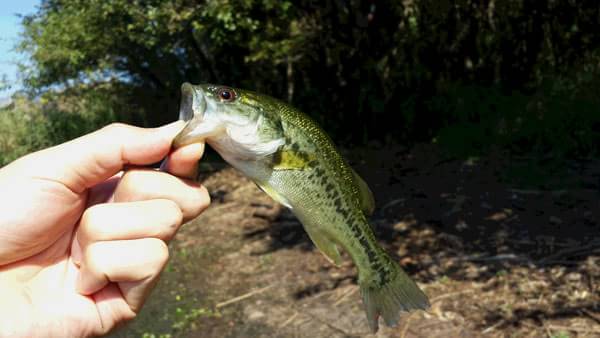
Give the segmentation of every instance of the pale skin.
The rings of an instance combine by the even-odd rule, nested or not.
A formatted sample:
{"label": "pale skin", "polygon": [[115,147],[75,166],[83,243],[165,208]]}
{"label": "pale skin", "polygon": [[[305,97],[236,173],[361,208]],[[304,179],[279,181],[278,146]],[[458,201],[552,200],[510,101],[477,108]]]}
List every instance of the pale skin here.
{"label": "pale skin", "polygon": [[[0,169],[0,293],[0,337],[83,337],[103,335],[135,317],[148,297],[168,259],[168,244],[182,224],[200,214],[210,202],[206,188],[192,180],[203,151],[203,145],[190,145],[170,153],[171,141],[184,125],[180,122],[154,129],[146,129],[117,124],[109,126],[69,142],[28,155]],[[142,167],[165,158],[169,159],[161,171]]]}

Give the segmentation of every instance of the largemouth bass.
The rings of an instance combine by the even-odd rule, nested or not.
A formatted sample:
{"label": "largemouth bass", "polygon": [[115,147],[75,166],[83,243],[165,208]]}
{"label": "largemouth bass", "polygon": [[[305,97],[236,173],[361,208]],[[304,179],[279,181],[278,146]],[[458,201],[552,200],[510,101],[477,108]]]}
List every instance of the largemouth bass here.
{"label": "largemouth bass", "polygon": [[374,209],[374,200],[368,186],[344,160],[329,137],[311,118],[294,108],[276,99],[253,92],[208,84],[196,86],[186,83],[182,85],[180,118],[188,122],[173,143],[175,148],[198,142],[206,142],[213,148],[231,165],[251,179],[265,192],[275,200],[292,210],[318,249],[334,264],[339,265],[341,261],[339,247],[346,249],[358,270],[358,281],[369,326],[375,332],[378,328],[378,317],[382,317],[387,325],[392,326],[397,323],[400,311],[426,309],[429,305],[427,297],[393,259],[378,245],[367,219]]}

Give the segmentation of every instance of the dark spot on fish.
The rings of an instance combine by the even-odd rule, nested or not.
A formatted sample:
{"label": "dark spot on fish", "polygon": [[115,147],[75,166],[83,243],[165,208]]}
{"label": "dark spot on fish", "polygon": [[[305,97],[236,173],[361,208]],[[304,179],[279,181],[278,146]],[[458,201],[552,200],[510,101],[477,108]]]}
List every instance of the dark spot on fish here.
{"label": "dark spot on fish", "polygon": [[360,231],[358,224],[354,223],[350,223],[349,226],[354,235],[358,238],[359,242],[363,248],[370,264],[373,270],[377,272],[379,279],[380,285],[386,285],[390,280],[390,272],[383,266],[383,262],[379,259],[375,250],[371,246],[365,235]]}
{"label": "dark spot on fish", "polygon": [[334,204],[336,208],[336,209],[341,208],[341,199],[342,198],[338,197],[334,200]]}
{"label": "dark spot on fish", "polygon": [[348,210],[344,208],[336,208],[336,211],[342,215],[346,220],[350,214]]}
{"label": "dark spot on fish", "polygon": [[276,165],[280,163],[281,163],[282,158],[281,151],[278,151],[274,153],[272,157],[272,164]]}
{"label": "dark spot on fish", "polygon": [[307,162],[309,161],[309,157],[307,153],[306,152],[298,151],[297,150],[298,156],[299,157],[304,161]]}
{"label": "dark spot on fish", "polygon": [[384,285],[389,283],[391,279],[390,276],[390,271],[386,269],[379,268],[377,270],[380,281],[380,285]]}
{"label": "dark spot on fish", "polygon": [[374,265],[378,264],[377,259],[376,253],[374,252],[370,246],[370,244],[366,239],[364,236],[360,236],[359,239],[360,244],[362,245],[368,257],[369,262],[374,266]]}
{"label": "dark spot on fish", "polygon": [[332,191],[334,189],[334,185],[330,183],[328,183],[325,188],[326,188],[327,191]]}

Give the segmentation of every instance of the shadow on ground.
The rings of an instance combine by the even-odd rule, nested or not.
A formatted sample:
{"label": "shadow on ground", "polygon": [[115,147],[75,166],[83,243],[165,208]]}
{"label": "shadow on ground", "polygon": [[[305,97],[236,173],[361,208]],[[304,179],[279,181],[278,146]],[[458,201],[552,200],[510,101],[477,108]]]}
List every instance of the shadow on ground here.
{"label": "shadow on ground", "polygon": [[[598,225],[600,218],[600,162],[577,162],[564,167],[561,173],[540,172],[542,182],[555,182],[542,187],[522,188],[512,182],[521,178],[507,176],[506,172],[528,165],[527,158],[513,161],[439,159],[443,156],[430,149],[423,150],[416,155],[399,150],[395,152],[387,150],[371,151],[370,157],[352,165],[368,183],[373,190],[378,206],[371,220],[377,237],[402,259],[405,255],[433,254],[436,261],[448,257],[458,261],[480,262],[485,265],[496,264],[549,266],[556,265],[573,266],[589,257],[600,253],[600,236]],[[299,223],[290,211],[284,209],[278,214],[268,216],[273,221],[271,227],[247,233],[246,237],[269,236],[272,240],[269,251],[294,246],[302,250],[313,250],[312,244]],[[473,276],[455,274],[453,270],[445,270],[444,274],[455,278],[468,279]],[[420,270],[436,263],[410,262]]]}
{"label": "shadow on ground", "polygon": [[[544,171],[540,163],[525,159],[488,158],[463,160],[447,158],[433,147],[426,146],[407,151],[401,148],[358,150],[346,156],[374,191],[378,207],[371,220],[377,237],[387,250],[419,283],[430,297],[432,305],[430,311],[405,315],[397,328],[382,328],[375,337],[502,337],[507,336],[600,337],[600,234],[597,229],[600,218],[600,163],[573,162]],[[333,267],[321,257],[294,216],[257,189],[253,184],[230,168],[205,175],[205,183],[212,195],[213,206],[178,235],[176,250],[197,252],[192,266],[187,258],[171,264],[175,272],[159,287],[161,295],[172,294],[172,289],[183,288],[194,304],[201,304],[202,312],[192,305],[180,311],[191,314],[174,329],[171,318],[149,332],[144,317],[127,332],[190,337],[346,337],[369,335],[356,286],[356,272],[346,255],[342,268]],[[162,313],[173,302],[157,296],[154,300]],[[176,313],[179,302],[171,307]]]}
{"label": "shadow on ground", "polygon": [[[552,271],[557,278],[534,276],[544,280],[549,290],[571,292],[580,289],[580,297],[587,290],[592,293],[598,289],[595,279],[599,270],[595,260],[600,254],[600,235],[598,224],[600,217],[600,163],[591,161],[571,162],[558,169],[554,162],[547,172],[535,160],[522,158],[509,161],[491,158],[462,160],[445,158],[433,148],[409,153],[400,149],[395,152],[386,150],[368,152],[371,157],[351,163],[374,191],[379,206],[371,220],[377,237],[410,274],[417,274],[420,281],[424,283],[437,281],[441,278],[463,281],[484,282],[515,269]],[[586,297],[573,305],[569,305],[573,298],[568,296],[534,307],[516,309],[509,317],[499,312],[489,312],[484,316],[487,323],[501,322],[509,327],[528,319],[543,327],[541,318],[567,319],[582,313],[598,311],[597,290],[596,297]],[[246,237],[268,236],[270,243],[266,253],[292,247],[303,251],[315,250],[301,225],[288,210],[284,210],[272,221],[272,226],[248,233]],[[299,297],[310,295],[323,288],[319,283],[297,293]],[[578,288],[574,282],[584,283],[588,288]],[[574,286],[572,290],[564,290],[566,285]],[[531,171],[540,176],[531,179]],[[570,281],[565,281],[561,276],[570,276]],[[532,167],[529,172],[522,171],[528,166]]]}

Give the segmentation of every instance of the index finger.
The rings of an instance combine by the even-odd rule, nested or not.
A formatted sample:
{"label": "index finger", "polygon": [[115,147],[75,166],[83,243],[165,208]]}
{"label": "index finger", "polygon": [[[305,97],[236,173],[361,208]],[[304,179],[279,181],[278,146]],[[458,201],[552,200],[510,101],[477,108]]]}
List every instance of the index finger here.
{"label": "index finger", "polygon": [[62,144],[33,153],[21,158],[6,166],[0,174],[7,174],[17,171],[19,175],[45,179],[61,183],[77,194],[108,179],[117,173],[126,165],[147,165],[158,161],[169,153],[172,140],[184,125],[181,121],[158,128],[151,129],[141,128],[123,124],[112,124],[94,132]]}
{"label": "index finger", "polygon": [[176,176],[183,178],[195,179],[197,174],[198,166],[198,162],[201,158],[204,152],[205,144],[203,143],[196,143],[184,146],[175,150],[170,154],[169,154],[162,167],[166,171]]}

